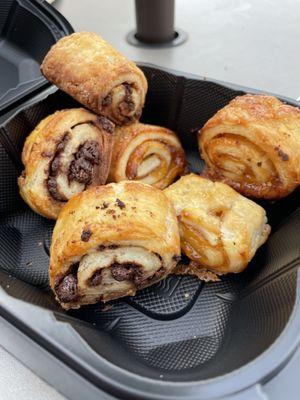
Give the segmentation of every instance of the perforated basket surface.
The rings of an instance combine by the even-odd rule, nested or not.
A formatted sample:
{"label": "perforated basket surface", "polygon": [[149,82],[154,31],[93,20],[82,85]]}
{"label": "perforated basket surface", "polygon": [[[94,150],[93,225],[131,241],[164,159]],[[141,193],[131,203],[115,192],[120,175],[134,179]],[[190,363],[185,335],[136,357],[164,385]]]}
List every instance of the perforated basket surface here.
{"label": "perforated basket surface", "polygon": [[[25,138],[41,119],[58,109],[76,106],[76,102],[62,92],[58,91],[28,108],[20,111],[11,119],[3,125],[0,131],[0,187],[1,235],[0,267],[3,272],[0,276],[0,284],[12,296],[54,311],[57,319],[69,323],[95,352],[115,365],[146,377],[172,380],[177,382],[196,381],[217,377],[242,367],[260,355],[274,343],[286,325],[294,306],[297,287],[297,269],[300,257],[300,223],[299,190],[280,202],[270,204],[264,203],[272,229],[270,240],[259,250],[244,274],[224,276],[220,282],[204,284],[192,277],[180,277],[170,276],[166,280],[140,292],[133,298],[112,302],[109,309],[103,310],[97,305],[66,313],[59,308],[48,288],[47,270],[49,259],[49,248],[53,223],[32,212],[19,197],[16,179],[22,168],[20,156]],[[149,90],[142,121],[169,127],[178,133],[187,154],[191,170],[199,172],[203,166],[198,153],[195,132],[218,110],[236,96],[243,93],[213,82],[182,77],[149,66],[143,68],[149,83]]]}

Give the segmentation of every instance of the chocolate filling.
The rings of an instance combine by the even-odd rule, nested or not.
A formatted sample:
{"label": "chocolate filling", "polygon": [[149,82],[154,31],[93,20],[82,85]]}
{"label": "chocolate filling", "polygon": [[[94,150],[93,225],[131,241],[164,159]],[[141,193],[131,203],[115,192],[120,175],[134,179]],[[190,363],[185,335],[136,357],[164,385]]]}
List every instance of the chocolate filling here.
{"label": "chocolate filling", "polygon": [[58,170],[59,172],[60,164],[60,159],[58,156],[54,158],[51,164],[51,175],[55,177],[56,175],[57,177]]}
{"label": "chocolate filling", "polygon": [[114,277],[114,279],[120,282],[126,280],[132,280],[137,270],[140,266],[138,264],[132,263],[125,263],[121,264],[117,263],[114,263],[110,268],[112,276]]}
{"label": "chocolate filling", "polygon": [[165,272],[165,268],[163,267],[162,267],[154,273],[151,277],[146,278],[141,274],[140,273],[135,275],[134,278],[134,282],[137,288],[137,289],[141,289],[149,284],[158,280],[163,276]]}
{"label": "chocolate filling", "polygon": [[50,164],[49,169],[49,171],[47,183],[47,187],[50,194],[55,200],[62,201],[67,201],[67,199],[58,192],[56,178],[57,175],[60,167],[60,154],[64,149],[68,140],[69,140],[69,136],[67,132],[63,137],[62,139],[57,145],[53,160]]}
{"label": "chocolate filling", "polygon": [[119,245],[113,244],[112,245],[108,245],[107,248],[110,249],[115,249],[119,248]]}
{"label": "chocolate filling", "polygon": [[[124,83],[123,86],[125,93],[122,101],[120,102],[118,107],[121,114],[125,116],[132,113],[135,109],[135,104],[132,98],[132,94],[133,90],[131,85],[128,83]],[[110,92],[102,101],[101,105],[104,107],[110,106],[112,103],[112,95]],[[109,120],[110,124],[112,123]],[[105,119],[107,118],[101,117]],[[108,129],[102,128],[106,130]]]}
{"label": "chocolate filling", "polygon": [[275,149],[277,152],[279,156],[283,161],[287,161],[289,160],[289,156],[284,152],[281,150],[279,146],[276,146]]}
{"label": "chocolate filling", "polygon": [[125,101],[130,101],[131,99],[132,91],[133,93],[132,86],[130,84],[126,83],[123,84],[125,91]]}
{"label": "chocolate filling", "polygon": [[124,202],[117,198],[116,201],[117,206],[121,209],[124,209],[126,206]]}
{"label": "chocolate filling", "polygon": [[100,207],[102,210],[108,208],[109,204],[110,203],[104,202],[103,203],[101,207]]}
{"label": "chocolate filling", "polygon": [[126,83],[124,83],[123,86],[125,90],[125,95],[123,100],[119,105],[119,109],[121,114],[123,115],[127,115],[131,113],[131,112],[135,110],[135,104],[132,99],[132,88],[130,84]]}
{"label": "chocolate filling", "polygon": [[92,231],[89,229],[85,229],[87,230],[83,230],[81,236],[81,241],[86,242],[88,242],[92,234]]}
{"label": "chocolate filling", "polygon": [[111,244],[113,245],[104,246],[106,245],[99,245],[98,248],[99,251],[104,251],[106,249],[115,249],[119,248],[119,245]]}
{"label": "chocolate filling", "polygon": [[70,275],[65,276],[59,284],[55,287],[55,291],[57,296],[61,302],[66,303],[70,302],[75,300],[77,296],[77,278],[75,274],[73,273],[68,274]]}
{"label": "chocolate filling", "polygon": [[96,121],[96,125],[97,125],[102,129],[108,132],[109,133],[113,133],[115,125],[108,119],[102,116],[98,116]]}
{"label": "chocolate filling", "polygon": [[49,176],[47,182],[48,190],[50,194],[55,200],[62,201],[62,202],[67,201],[67,199],[59,194],[57,187],[56,177]]}
{"label": "chocolate filling", "polygon": [[151,276],[146,278],[140,265],[135,263],[125,263],[121,264],[115,263],[110,267],[111,273],[115,280],[121,282],[125,280],[129,280],[133,281],[137,288],[140,289],[153,282],[159,279],[163,276],[166,268],[162,267]]}
{"label": "chocolate filling", "polygon": [[96,271],[90,279],[90,286],[99,286],[97,285],[101,284],[102,280],[102,274],[101,276],[102,271],[101,270],[97,270],[99,271]]}
{"label": "chocolate filling", "polygon": [[90,184],[92,179],[93,167],[95,164],[99,165],[99,147],[97,141],[87,141],[81,146],[79,148],[77,152],[74,157],[74,160],[70,163],[69,175],[68,177],[70,181],[74,180],[78,182],[86,185]]}

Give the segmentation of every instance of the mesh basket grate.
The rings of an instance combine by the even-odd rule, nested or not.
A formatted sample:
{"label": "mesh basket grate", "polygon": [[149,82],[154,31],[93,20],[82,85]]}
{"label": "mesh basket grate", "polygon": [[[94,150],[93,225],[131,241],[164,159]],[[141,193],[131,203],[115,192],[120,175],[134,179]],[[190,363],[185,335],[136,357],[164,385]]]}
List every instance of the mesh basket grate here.
{"label": "mesh basket grate", "polygon": [[[75,102],[62,92],[58,91],[18,114],[0,129],[0,160],[2,173],[0,177],[1,236],[0,267],[6,274],[0,274],[2,287],[15,297],[56,311],[56,317],[71,324],[95,351],[117,365],[146,376],[157,377],[159,371],[167,378],[178,381],[211,378],[231,371],[245,364],[259,355],[271,345],[283,329],[293,309],[296,292],[296,269],[299,263],[300,249],[299,237],[300,211],[295,211],[299,204],[299,190],[280,203],[265,205],[274,230],[269,241],[258,253],[245,272],[236,276],[227,276],[217,283],[205,285],[192,277],[169,277],[164,281],[140,292],[136,297],[113,302],[110,309],[104,311],[97,305],[66,313],[59,309],[48,290],[47,270],[49,259],[49,248],[53,223],[33,213],[22,201],[18,194],[16,179],[20,171],[20,154],[25,137],[42,118],[58,109],[75,106]],[[143,67],[150,86],[142,121],[166,126],[177,131],[187,152],[190,168],[197,173],[203,166],[198,154],[195,131],[203,125],[207,119],[241,92],[210,82],[181,77],[150,67]],[[106,344],[104,337],[109,338],[111,347]]]}

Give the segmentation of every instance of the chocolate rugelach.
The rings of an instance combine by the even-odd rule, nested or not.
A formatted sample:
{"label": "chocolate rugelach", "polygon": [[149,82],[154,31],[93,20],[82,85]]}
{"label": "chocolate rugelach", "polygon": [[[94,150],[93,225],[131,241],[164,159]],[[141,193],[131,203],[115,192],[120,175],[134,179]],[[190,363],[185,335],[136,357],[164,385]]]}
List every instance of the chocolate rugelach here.
{"label": "chocolate rugelach", "polygon": [[140,118],[147,90],[147,81],[142,71],[133,63],[120,54],[108,43],[95,33],[85,32],[78,32],[60,39],[48,52],[41,66],[41,70],[46,78],[92,111],[100,115],[104,115],[114,122],[119,125],[130,123]]}
{"label": "chocolate rugelach", "polygon": [[51,286],[59,303],[66,309],[77,308],[87,304],[102,302],[127,296],[132,296],[139,290],[161,280],[174,270],[180,257],[180,246],[178,225],[173,205],[161,191],[153,187],[137,182],[126,181],[118,183],[91,188],[73,197],[62,210],[58,218],[54,229],[50,254],[50,266],[49,273]]}
{"label": "chocolate rugelach", "polygon": [[44,119],[27,138],[23,149],[22,158],[25,168],[18,181],[22,197],[33,210],[46,217],[56,219],[61,208],[72,196],[92,186],[104,184],[107,180],[112,150],[114,124],[105,117],[96,115],[82,108],[58,111]]}

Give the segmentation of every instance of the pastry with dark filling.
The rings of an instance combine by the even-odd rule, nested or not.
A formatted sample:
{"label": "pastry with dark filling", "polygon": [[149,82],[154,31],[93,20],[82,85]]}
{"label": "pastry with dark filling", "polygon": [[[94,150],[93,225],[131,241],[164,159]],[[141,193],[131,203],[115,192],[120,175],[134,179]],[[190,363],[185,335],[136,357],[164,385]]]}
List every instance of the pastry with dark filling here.
{"label": "pastry with dark filling", "polygon": [[147,82],[143,73],[133,62],[128,60],[97,34],[88,32],[78,32],[60,39],[50,50],[42,63],[41,70],[48,80],[73,97],[82,104],[96,113],[106,116],[117,124],[124,124],[129,123],[140,118],[147,90]]}
{"label": "pastry with dark filling", "polygon": [[176,267],[180,254],[180,243],[178,225],[174,208],[170,200],[159,190],[153,187],[142,183],[131,181],[117,183],[95,187],[74,196],[65,206],[60,213],[54,229],[50,253],[50,266],[49,273],[51,286],[59,302],[64,309],[77,308],[83,305],[106,301],[122,297],[135,295],[136,291],[153,284],[166,277]]}
{"label": "pastry with dark filling", "polygon": [[163,191],[173,203],[178,218],[182,250],[191,261],[189,268],[179,268],[179,272],[193,274],[211,280],[215,278],[213,274],[220,275],[228,273],[239,273],[245,269],[257,250],[267,239],[270,232],[270,227],[267,223],[266,213],[264,209],[252,201],[244,197],[225,184],[208,180],[194,174],[185,176]]}
{"label": "pastry with dark filling", "polygon": [[214,180],[225,182],[241,193],[249,197],[275,200],[286,196],[300,185],[300,109],[283,103],[273,96],[248,94],[234,99],[207,122],[199,133],[199,145],[201,154],[206,164],[206,176]]}
{"label": "pastry with dark filling", "polygon": [[59,111],[42,120],[32,133],[27,138],[23,149],[22,158],[25,169],[18,180],[21,195],[30,207],[36,212],[48,218],[56,219],[61,208],[72,196],[91,186],[100,185],[105,183],[108,175],[112,151],[113,135],[114,124],[104,117],[100,117],[82,108]]}
{"label": "pastry with dark filling", "polygon": [[185,172],[186,164],[185,154],[177,135],[172,131],[166,128],[158,126],[142,124],[137,122],[133,124],[116,128],[114,134],[114,143],[111,166],[109,176],[109,181],[114,182],[118,182],[124,180],[135,180],[152,185],[158,188],[163,189],[169,185],[179,176]]}

